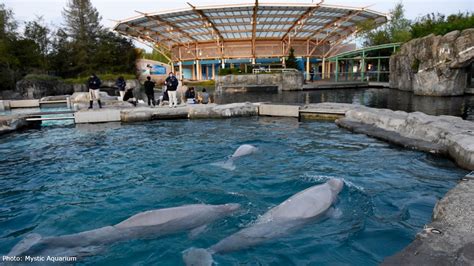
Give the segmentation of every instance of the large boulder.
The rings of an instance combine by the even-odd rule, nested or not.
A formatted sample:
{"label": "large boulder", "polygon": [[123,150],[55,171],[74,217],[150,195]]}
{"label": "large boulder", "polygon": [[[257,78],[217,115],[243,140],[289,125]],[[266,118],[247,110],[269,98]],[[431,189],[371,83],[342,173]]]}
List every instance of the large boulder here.
{"label": "large boulder", "polygon": [[408,91],[412,91],[417,95],[442,96],[450,96],[463,95],[467,89],[467,85],[468,71],[465,69],[470,66],[474,59],[474,29],[467,29],[462,32],[456,31],[450,32],[443,36],[436,36],[432,34],[425,37],[412,40],[404,44],[401,48],[399,52],[391,56],[390,61],[390,87]]}
{"label": "large boulder", "polygon": [[59,80],[32,80],[24,79],[16,82],[16,88],[9,99],[38,99],[47,96],[61,95],[72,94],[74,91],[74,87]]}

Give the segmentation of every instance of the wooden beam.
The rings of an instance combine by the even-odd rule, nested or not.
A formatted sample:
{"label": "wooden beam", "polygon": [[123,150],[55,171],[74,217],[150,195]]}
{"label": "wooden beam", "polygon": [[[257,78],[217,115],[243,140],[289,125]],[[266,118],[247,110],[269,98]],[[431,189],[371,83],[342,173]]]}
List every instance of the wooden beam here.
{"label": "wooden beam", "polygon": [[342,38],[338,39],[335,44],[333,44],[330,48],[323,56],[325,58],[332,52],[334,48],[335,48],[343,41],[348,37],[351,35],[352,35],[358,32],[357,28],[356,30],[347,34]]}
{"label": "wooden beam", "polygon": [[306,19],[310,16],[311,16],[313,12],[317,10],[324,1],[325,0],[323,0],[314,6],[310,7],[297,19],[296,19],[292,25],[287,31],[282,38],[282,40],[286,38],[294,28],[300,24],[302,23],[300,22]]}
{"label": "wooden beam", "polygon": [[343,22],[345,22],[349,21],[352,17],[356,16],[365,10],[363,8],[359,10],[352,10],[348,12],[345,16],[341,17],[327,23],[320,29],[319,29],[309,36],[307,39],[311,39],[318,34],[328,29],[334,27],[338,27],[334,25],[345,23]]}
{"label": "wooden beam", "polygon": [[159,53],[169,60],[168,64],[172,62],[172,59],[165,53],[168,51],[162,51],[163,47],[158,46],[154,41],[153,44],[154,45],[151,45],[140,38],[140,36],[136,37],[129,34],[128,33],[117,30],[117,32],[121,33],[123,35],[131,38],[151,48]]}
{"label": "wooden beam", "polygon": [[167,26],[171,28],[170,31],[174,31],[179,33],[183,36],[196,42],[198,40],[183,30],[181,28],[170,22],[165,20],[158,15],[149,16],[148,14],[142,12],[136,11],[134,12],[136,12],[143,15],[148,18],[154,21],[158,22]]}
{"label": "wooden beam", "polygon": [[[164,41],[173,42],[179,45],[180,45],[184,44],[180,42],[165,36],[158,32],[152,30],[145,27],[138,27],[131,25],[128,23],[124,23],[122,24],[126,26],[131,29],[132,29],[141,35],[145,36],[154,35],[159,36],[157,37],[163,38]],[[148,31],[146,30],[150,31],[150,34],[147,34],[143,31]]]}
{"label": "wooden beam", "polygon": [[258,0],[256,0],[253,8],[252,23],[252,57],[255,58],[256,56],[256,44],[255,46],[256,38],[256,29],[257,23],[258,5]]}
{"label": "wooden beam", "polygon": [[213,29],[215,33],[219,38],[220,40],[224,40],[224,39],[220,32],[215,25],[209,18],[207,15],[205,15],[203,11],[198,9],[194,6],[188,2],[187,4],[193,9],[193,11],[197,13],[202,19],[203,20],[207,22]]}
{"label": "wooden beam", "polygon": [[[247,15],[225,15],[221,16],[208,16],[209,19],[244,19],[246,18],[251,20],[251,17]],[[265,19],[266,18],[293,18],[297,19],[301,16],[299,15],[284,15],[278,14],[280,15],[274,14],[270,15],[266,14],[262,14],[257,17]],[[177,24],[185,22],[188,22],[201,21],[201,18],[190,18],[185,19],[179,19],[172,22]],[[320,15],[322,16],[317,16],[317,18],[324,19],[332,19],[335,17],[333,16],[328,16]],[[274,22],[278,24],[278,23],[287,25],[291,25],[291,23],[283,21],[281,22]],[[266,23],[271,24],[271,22],[269,23],[263,21],[259,23],[262,24],[262,25]],[[221,25],[220,23],[219,26]]]}

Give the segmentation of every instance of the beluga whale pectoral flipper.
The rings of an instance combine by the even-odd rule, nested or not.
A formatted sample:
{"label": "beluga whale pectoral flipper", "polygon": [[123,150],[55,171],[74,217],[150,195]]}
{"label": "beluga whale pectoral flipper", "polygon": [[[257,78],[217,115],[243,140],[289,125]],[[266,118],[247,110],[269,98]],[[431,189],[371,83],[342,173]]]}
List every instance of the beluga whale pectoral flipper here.
{"label": "beluga whale pectoral flipper", "polygon": [[255,146],[247,144],[244,144],[240,146],[239,147],[226,161],[217,162],[212,164],[221,167],[228,170],[235,170],[236,166],[235,167],[234,161],[244,156],[246,156],[254,153],[259,150]]}
{"label": "beluga whale pectoral flipper", "polygon": [[228,216],[240,208],[239,204],[230,203],[219,205],[196,204],[148,211],[136,214],[121,222],[112,226],[107,226],[91,230],[73,234],[54,237],[43,237],[38,234],[31,234],[26,237],[11,249],[8,256],[37,256],[41,255],[50,256],[87,256],[92,255],[99,250],[103,250],[106,245],[128,240],[136,239],[155,238],[166,235],[194,229],[202,227],[218,219]]}
{"label": "beluga whale pectoral flipper", "polygon": [[218,253],[225,253],[245,249],[279,237],[285,236],[294,231],[324,215],[329,208],[336,202],[337,196],[343,188],[344,182],[339,179],[331,179],[324,184],[313,186],[298,193],[289,198],[277,206],[271,209],[261,216],[254,224],[235,233],[225,238],[214,245],[206,249],[198,248],[191,248],[183,252],[183,258],[186,265],[212,265],[213,260],[212,255]]}

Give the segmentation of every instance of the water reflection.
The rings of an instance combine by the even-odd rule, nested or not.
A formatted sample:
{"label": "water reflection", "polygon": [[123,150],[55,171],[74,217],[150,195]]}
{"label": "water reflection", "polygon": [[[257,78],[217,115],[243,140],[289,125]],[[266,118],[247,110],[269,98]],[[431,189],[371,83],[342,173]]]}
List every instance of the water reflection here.
{"label": "water reflection", "polygon": [[409,112],[419,111],[431,115],[448,115],[459,116],[468,120],[474,120],[474,112],[472,107],[474,104],[474,96],[439,97],[417,96],[410,92],[388,89],[368,88],[370,89],[334,89],[328,90],[302,91],[267,92],[263,93],[258,92],[236,93],[222,93],[214,95],[215,102],[220,104],[236,102],[268,102],[290,104],[302,104],[326,102],[335,102],[360,104],[371,107],[384,108]]}

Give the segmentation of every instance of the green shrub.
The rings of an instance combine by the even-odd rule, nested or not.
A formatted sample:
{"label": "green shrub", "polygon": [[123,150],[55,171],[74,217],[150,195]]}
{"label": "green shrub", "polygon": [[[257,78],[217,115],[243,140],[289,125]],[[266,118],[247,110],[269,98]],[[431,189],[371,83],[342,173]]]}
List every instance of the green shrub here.
{"label": "green shrub", "polygon": [[240,74],[240,69],[234,68],[221,68],[218,73],[220,76],[227,75],[231,74],[236,75]]}
{"label": "green shrub", "polygon": [[62,80],[62,78],[55,76],[48,75],[44,74],[29,74],[22,78],[25,80],[37,81],[35,80],[43,81],[58,81]]}
{"label": "green shrub", "polygon": [[[138,78],[133,74],[126,74],[122,73],[116,74],[107,73],[105,74],[97,74],[97,75],[102,81],[109,80],[116,80],[119,76],[123,76],[125,80],[134,79]],[[85,84],[89,78],[89,76],[84,76],[86,77],[82,77],[66,79],[64,81],[69,84]]]}
{"label": "green shrub", "polygon": [[412,66],[412,70],[415,74],[416,73],[418,72],[420,63],[421,63],[419,59],[415,58],[415,60],[413,62],[411,68]]}

